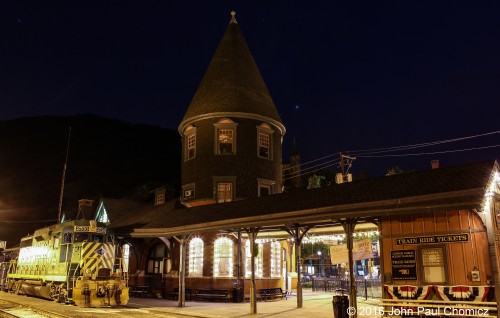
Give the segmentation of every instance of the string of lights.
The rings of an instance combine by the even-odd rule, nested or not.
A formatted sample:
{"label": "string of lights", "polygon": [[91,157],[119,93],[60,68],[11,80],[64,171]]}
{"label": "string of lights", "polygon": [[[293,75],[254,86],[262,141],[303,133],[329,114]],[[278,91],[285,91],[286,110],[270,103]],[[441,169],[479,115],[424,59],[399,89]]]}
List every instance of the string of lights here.
{"label": "string of lights", "polygon": [[[319,235],[313,235],[315,234],[305,236],[302,240],[302,243],[308,243],[312,244],[316,243],[337,241],[335,242],[344,241],[346,238],[346,234],[340,233],[336,234],[331,234],[327,235],[323,234]],[[370,231],[359,231],[352,234],[353,238],[366,238],[377,237],[381,234],[376,230],[372,230]],[[270,237],[266,238],[259,238],[254,241],[259,244],[271,243],[285,240],[290,241],[295,240],[292,238],[286,238],[288,239],[281,238]]]}

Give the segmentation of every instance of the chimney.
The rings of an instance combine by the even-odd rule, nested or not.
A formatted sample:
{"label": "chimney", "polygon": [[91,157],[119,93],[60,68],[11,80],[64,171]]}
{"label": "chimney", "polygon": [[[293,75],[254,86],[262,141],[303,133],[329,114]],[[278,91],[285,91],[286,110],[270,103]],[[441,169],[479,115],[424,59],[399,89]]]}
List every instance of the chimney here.
{"label": "chimney", "polygon": [[432,159],[431,164],[432,169],[436,169],[440,168],[440,165],[439,160],[433,160]]}
{"label": "chimney", "polygon": [[90,218],[93,212],[92,209],[93,204],[93,200],[85,199],[81,199],[79,200],[78,201],[78,211],[77,220],[80,216],[81,214],[82,219],[85,219],[86,216],[90,214]]}

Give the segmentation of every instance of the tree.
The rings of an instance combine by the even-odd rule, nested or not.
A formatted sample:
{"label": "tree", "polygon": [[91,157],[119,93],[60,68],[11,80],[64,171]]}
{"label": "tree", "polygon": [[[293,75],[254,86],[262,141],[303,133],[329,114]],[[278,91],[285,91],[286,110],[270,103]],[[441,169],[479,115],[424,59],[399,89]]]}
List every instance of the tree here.
{"label": "tree", "polygon": [[326,178],[323,176],[319,176],[315,174],[314,175],[308,178],[308,184],[307,189],[318,188],[322,187]]}

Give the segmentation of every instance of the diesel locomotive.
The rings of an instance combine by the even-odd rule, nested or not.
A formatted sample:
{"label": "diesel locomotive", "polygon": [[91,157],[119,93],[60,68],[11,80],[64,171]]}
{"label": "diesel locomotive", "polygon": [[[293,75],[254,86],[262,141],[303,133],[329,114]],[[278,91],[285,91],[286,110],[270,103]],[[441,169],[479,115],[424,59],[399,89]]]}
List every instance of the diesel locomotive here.
{"label": "diesel locomotive", "polygon": [[92,220],[71,220],[36,230],[34,234],[22,238],[17,257],[0,265],[0,288],[12,293],[29,295],[81,306],[98,307],[106,306],[127,305],[129,298],[128,278],[124,265],[121,252],[115,242],[114,233],[107,228],[106,224]]}

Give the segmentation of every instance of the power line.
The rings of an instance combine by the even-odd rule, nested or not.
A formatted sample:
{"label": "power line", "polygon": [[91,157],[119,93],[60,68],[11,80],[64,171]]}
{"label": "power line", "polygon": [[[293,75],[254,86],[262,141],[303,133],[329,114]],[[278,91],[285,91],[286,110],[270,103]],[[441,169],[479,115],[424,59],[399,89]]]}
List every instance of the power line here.
{"label": "power line", "polygon": [[461,149],[449,150],[433,152],[415,153],[401,154],[397,154],[375,155],[358,155],[358,157],[369,158],[395,157],[413,156],[428,155],[439,154],[450,153],[468,151],[486,149],[498,147],[500,147],[500,144],[496,145],[495,145],[480,147],[469,148]]}
{"label": "power line", "polygon": [[[348,151],[349,153],[354,154],[371,154],[397,151],[424,147],[438,145],[453,142],[471,139],[500,133],[500,131],[495,131],[491,132],[469,136],[450,139],[423,143],[409,145],[390,147],[361,150],[353,151]],[[370,153],[364,153],[368,151]]]}
{"label": "power line", "polygon": [[[299,171],[290,172],[288,175],[290,178],[295,177],[293,176],[290,177],[290,175],[299,174],[299,173],[302,174],[302,172],[313,169],[317,167],[318,167],[321,167],[315,170],[313,171],[316,171],[322,169],[322,167],[319,166],[321,166],[330,163],[334,164],[340,162],[340,159],[334,159],[317,165],[302,169]],[[287,179],[289,179],[288,177]]]}
{"label": "power line", "polygon": [[[415,144],[398,146],[381,148],[374,148],[370,149],[360,150],[345,151],[345,153],[356,155],[366,155],[379,153],[392,152],[411,149],[424,147],[431,146],[453,142],[466,140],[476,138],[492,135],[500,133],[500,130],[485,133],[462,137],[437,141]],[[291,169],[300,166],[308,165],[308,164],[324,159],[334,156],[336,156],[341,152],[337,152],[328,155],[289,167],[286,169]]]}
{"label": "power line", "polygon": [[[429,155],[440,154],[460,152],[478,150],[500,147],[500,143],[496,145],[494,145],[479,147],[467,148],[450,150],[431,152],[414,153],[400,154],[396,154],[374,155],[357,155],[357,157],[366,158],[372,158],[395,157],[401,157],[412,156]],[[291,177],[284,178],[283,181],[296,177],[306,175],[313,172],[330,167],[338,162],[333,163],[325,166],[320,166],[323,164],[319,164],[320,168],[304,173],[300,170],[300,175],[296,175]],[[311,170],[307,168],[303,170]],[[325,164],[329,162],[323,163]],[[339,160],[334,160],[337,161]],[[314,167],[309,167],[312,168]]]}

